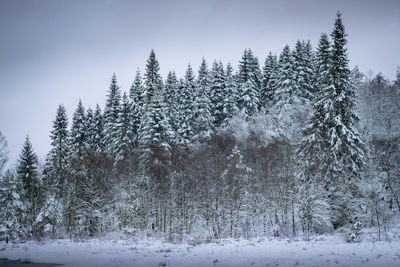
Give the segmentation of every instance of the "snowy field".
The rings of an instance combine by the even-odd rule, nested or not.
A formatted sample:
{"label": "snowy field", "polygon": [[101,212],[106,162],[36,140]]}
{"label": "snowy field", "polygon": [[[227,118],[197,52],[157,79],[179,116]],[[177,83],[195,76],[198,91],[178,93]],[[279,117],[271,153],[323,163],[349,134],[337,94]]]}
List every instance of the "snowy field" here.
{"label": "snowy field", "polygon": [[343,236],[336,235],[316,238],[309,242],[299,240],[258,238],[249,240],[224,239],[218,243],[198,244],[187,242],[180,244],[173,244],[149,239],[138,241],[131,240],[95,239],[79,242],[72,242],[68,240],[57,240],[40,243],[31,241],[23,244],[14,245],[1,243],[0,258],[47,263],[58,263],[67,266],[187,266],[325,266],[400,266],[400,240],[384,241],[367,241],[350,244],[345,242]]}

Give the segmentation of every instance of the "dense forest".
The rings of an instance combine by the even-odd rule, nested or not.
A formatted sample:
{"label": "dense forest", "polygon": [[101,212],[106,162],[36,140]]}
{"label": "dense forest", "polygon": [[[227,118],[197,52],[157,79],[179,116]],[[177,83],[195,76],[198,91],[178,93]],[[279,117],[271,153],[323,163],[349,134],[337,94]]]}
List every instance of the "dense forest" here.
{"label": "dense forest", "polygon": [[70,125],[64,105],[58,107],[50,135],[52,147],[44,162],[39,162],[27,135],[16,169],[5,170],[7,159],[5,137],[0,134],[0,239],[8,241],[35,238],[87,238],[111,232],[161,237],[174,242],[189,236],[203,240],[212,240],[227,237],[281,236],[288,237],[344,231],[350,242],[357,241],[362,227],[378,227],[380,240],[392,219],[400,214],[400,68],[394,81],[390,81],[381,74],[368,76],[349,66],[347,37],[340,13],[338,12],[331,35],[322,34],[315,49],[309,41],[298,40],[293,48],[285,46],[279,56],[269,53],[262,65],[250,49],[245,49],[236,71],[230,64],[215,61],[209,66],[203,58],[197,74],[188,64],[185,76],[179,79],[173,71],[163,80],[155,53],[151,50],[144,73],[137,71],[129,92],[121,92],[116,75],[112,76],[104,107],[87,108],[79,101]]}

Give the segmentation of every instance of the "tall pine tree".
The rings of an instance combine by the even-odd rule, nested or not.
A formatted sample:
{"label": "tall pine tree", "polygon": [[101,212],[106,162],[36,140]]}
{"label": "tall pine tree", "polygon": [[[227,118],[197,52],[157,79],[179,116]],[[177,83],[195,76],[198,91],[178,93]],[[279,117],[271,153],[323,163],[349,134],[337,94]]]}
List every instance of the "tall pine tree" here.
{"label": "tall pine tree", "polygon": [[149,57],[147,61],[145,74],[144,91],[143,96],[145,104],[149,104],[153,95],[159,91],[161,91],[163,83],[162,84],[162,79],[159,73],[160,67],[155,55],[154,50],[151,50]]}
{"label": "tall pine tree", "polygon": [[36,232],[35,222],[40,209],[41,188],[40,187],[41,185],[38,173],[38,162],[37,155],[34,153],[32,145],[28,136],[27,136],[23,145],[22,151],[21,151],[17,169],[18,179],[22,181],[23,189],[22,199],[21,199],[24,203],[27,212],[25,217],[23,220],[27,228],[31,235],[34,235]]}
{"label": "tall pine tree", "polygon": [[109,89],[105,107],[104,112],[104,131],[103,135],[104,139],[103,141],[106,152],[111,155],[114,156],[113,152],[115,151],[114,144],[118,134],[118,127],[117,123],[119,112],[120,114],[120,109],[121,95],[120,88],[117,84],[117,80],[115,72],[112,77],[111,82]]}
{"label": "tall pine tree", "polygon": [[213,127],[213,123],[214,119],[212,115],[212,108],[210,98],[209,96],[210,92],[210,81],[208,69],[207,64],[203,57],[198,73],[198,78],[196,82],[195,96],[194,101],[194,131],[199,135],[207,135]]}
{"label": "tall pine tree", "polygon": [[260,100],[264,108],[268,110],[275,102],[275,92],[277,84],[278,72],[278,64],[277,57],[270,52],[269,53],[265,61],[265,63],[263,69],[262,88],[260,94]]}

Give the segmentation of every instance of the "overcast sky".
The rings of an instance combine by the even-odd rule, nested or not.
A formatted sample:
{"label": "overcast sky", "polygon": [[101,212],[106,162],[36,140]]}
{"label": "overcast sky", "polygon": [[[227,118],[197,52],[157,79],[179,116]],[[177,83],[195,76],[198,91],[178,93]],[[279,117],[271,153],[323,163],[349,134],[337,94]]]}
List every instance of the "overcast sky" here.
{"label": "overcast sky", "polygon": [[196,70],[203,56],[210,64],[215,59],[230,62],[236,67],[244,49],[251,47],[262,63],[269,50],[278,55],[286,43],[293,47],[296,39],[310,39],[315,47],[321,32],[331,33],[337,10],[341,10],[348,37],[348,46],[351,65],[358,65],[362,71],[382,72],[393,80],[396,66],[400,64],[400,1],[368,1],[326,1],[320,0],[310,1],[221,1],[215,0],[169,1],[96,1],[82,0],[78,1],[0,0],[0,131],[8,138],[11,166],[16,162],[26,135],[30,136],[35,150],[42,160],[51,147],[49,135],[58,105],[65,104],[71,122],[73,112],[80,98],[84,105],[94,107],[97,102],[103,107],[112,72],[116,72],[120,86],[127,92],[138,67],[143,71],[149,52],[153,48],[160,63],[161,73],[164,78],[169,70],[174,70],[181,76],[190,62]]}

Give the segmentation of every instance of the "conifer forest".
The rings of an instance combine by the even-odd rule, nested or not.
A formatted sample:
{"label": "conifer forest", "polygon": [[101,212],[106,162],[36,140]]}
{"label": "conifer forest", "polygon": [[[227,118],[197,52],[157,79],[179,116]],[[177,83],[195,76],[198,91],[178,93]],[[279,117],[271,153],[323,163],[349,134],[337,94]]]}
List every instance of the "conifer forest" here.
{"label": "conifer forest", "polygon": [[208,243],[227,238],[246,239],[265,237],[309,240],[314,236],[342,233],[348,243],[360,242],[362,229],[375,229],[374,239],[382,241],[400,216],[400,67],[393,82],[381,73],[369,76],[350,64],[345,19],[338,11],[333,25],[314,44],[307,40],[298,40],[292,48],[286,44],[278,55],[271,52],[256,57],[251,48],[245,48],[238,64],[216,60],[211,62],[199,58],[200,67],[195,69],[189,64],[183,77],[178,77],[172,69],[166,77],[161,77],[156,51],[151,49],[144,69],[137,69],[129,90],[123,91],[119,85],[118,75],[110,73],[110,83],[104,86],[105,102],[92,107],[79,100],[70,119],[63,104],[55,111],[50,134],[51,148],[44,160],[39,160],[29,136],[23,141],[15,169],[7,167],[7,136],[0,133],[0,238],[3,243],[55,239],[86,240],[117,232],[128,237],[154,238],[174,243],[190,239]]}

